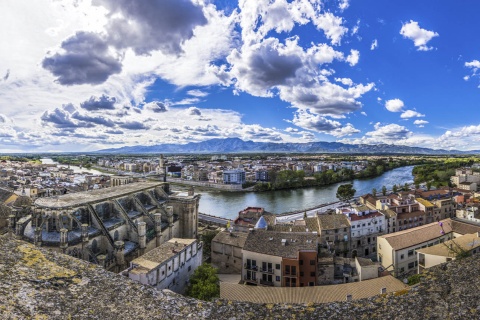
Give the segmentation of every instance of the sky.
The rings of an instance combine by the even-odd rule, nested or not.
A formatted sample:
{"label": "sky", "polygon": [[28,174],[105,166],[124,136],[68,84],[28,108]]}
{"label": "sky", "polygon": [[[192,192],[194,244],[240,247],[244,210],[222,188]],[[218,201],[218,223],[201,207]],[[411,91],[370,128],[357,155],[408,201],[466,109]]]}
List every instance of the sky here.
{"label": "sky", "polygon": [[125,146],[196,142],[217,138],[237,138],[262,142],[308,142],[319,141],[416,146],[437,149],[480,150],[480,57],[479,20],[480,1],[416,0],[393,1],[371,0],[145,0],[1,0],[0,7],[0,152],[85,152]]}

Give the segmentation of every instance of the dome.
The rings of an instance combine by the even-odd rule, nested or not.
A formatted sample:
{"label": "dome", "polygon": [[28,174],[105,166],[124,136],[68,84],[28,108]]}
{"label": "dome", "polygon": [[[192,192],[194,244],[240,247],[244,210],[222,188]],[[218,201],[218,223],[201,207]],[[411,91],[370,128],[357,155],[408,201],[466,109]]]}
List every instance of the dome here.
{"label": "dome", "polygon": [[262,215],[257,222],[254,228],[255,229],[265,229],[265,231],[268,227],[268,225],[266,221]]}

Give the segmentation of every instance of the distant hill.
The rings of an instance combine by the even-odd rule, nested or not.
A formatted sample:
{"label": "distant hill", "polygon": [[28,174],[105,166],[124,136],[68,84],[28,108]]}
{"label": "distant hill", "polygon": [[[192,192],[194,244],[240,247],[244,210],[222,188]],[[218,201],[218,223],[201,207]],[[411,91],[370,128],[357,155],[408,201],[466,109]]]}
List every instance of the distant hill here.
{"label": "distant hill", "polygon": [[359,144],[347,144],[336,142],[318,142],[296,143],[285,143],[263,142],[244,141],[238,138],[232,138],[218,139],[218,138],[196,143],[192,142],[185,144],[162,144],[150,146],[132,146],[117,148],[99,150],[98,153],[138,154],[147,153],[272,153],[276,152],[295,153],[334,153],[379,154],[422,154],[427,155],[460,154],[479,154],[480,150],[471,151],[445,150],[382,144],[375,145]]}

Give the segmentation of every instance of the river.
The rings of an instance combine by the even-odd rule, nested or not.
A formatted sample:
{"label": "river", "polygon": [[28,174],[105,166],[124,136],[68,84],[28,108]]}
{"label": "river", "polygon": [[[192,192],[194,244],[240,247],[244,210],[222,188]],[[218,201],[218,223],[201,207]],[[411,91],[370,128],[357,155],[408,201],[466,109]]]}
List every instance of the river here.
{"label": "river", "polygon": [[[248,192],[198,191],[202,196],[199,207],[199,212],[232,219],[237,217],[239,211],[249,206],[255,206],[264,207],[266,211],[274,213],[280,213],[310,208],[325,203],[337,201],[336,194],[338,186],[348,182],[342,182],[323,187],[316,187],[288,190],[282,190],[259,193]],[[357,179],[353,181],[353,186],[356,191],[356,197],[371,192],[373,188],[377,188],[377,193],[380,194],[383,185],[390,189],[394,184],[402,186],[406,183],[413,183],[412,166],[406,166],[389,171],[378,177],[367,179]]]}

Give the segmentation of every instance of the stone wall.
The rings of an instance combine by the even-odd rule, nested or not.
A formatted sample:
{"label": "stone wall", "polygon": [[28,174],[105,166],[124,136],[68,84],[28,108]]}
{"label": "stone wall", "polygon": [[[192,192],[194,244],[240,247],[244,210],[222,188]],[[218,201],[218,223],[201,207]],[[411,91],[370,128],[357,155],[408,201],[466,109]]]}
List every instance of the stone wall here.
{"label": "stone wall", "polygon": [[97,266],[20,241],[12,239],[8,236],[0,236],[0,319],[7,319],[170,319],[428,319],[480,319],[480,281],[478,277],[480,269],[480,256],[472,257],[448,263],[432,269],[423,275],[422,281],[411,289],[366,299],[325,304],[283,305],[242,303],[222,300],[206,302],[180,296],[167,291],[161,292],[134,282],[124,277],[109,272]]}

